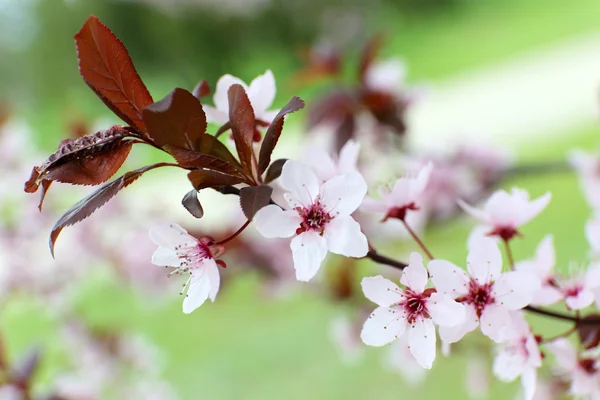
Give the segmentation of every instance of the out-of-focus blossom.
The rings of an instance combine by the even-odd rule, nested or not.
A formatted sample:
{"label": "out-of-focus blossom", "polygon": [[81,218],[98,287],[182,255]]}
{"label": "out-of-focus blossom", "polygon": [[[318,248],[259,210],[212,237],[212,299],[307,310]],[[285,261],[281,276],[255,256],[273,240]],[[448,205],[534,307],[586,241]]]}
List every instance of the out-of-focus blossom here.
{"label": "out-of-focus blossom", "polygon": [[317,177],[310,168],[301,163],[290,160],[284,164],[281,176],[281,185],[289,192],[284,195],[290,209],[283,210],[275,205],[268,205],[257,212],[253,220],[255,226],[259,233],[268,238],[294,236],[290,245],[292,250],[297,279],[303,281],[311,280],[318,270],[328,251],[350,257],[361,257],[367,254],[368,248],[367,239],[361,231],[360,226],[350,215],[356,210],[362,201],[367,189],[363,177],[357,172],[336,176],[321,185]]}
{"label": "out-of-focus blossom", "polygon": [[579,354],[572,344],[566,338],[561,338],[547,344],[547,347],[554,356],[557,366],[558,371],[563,374],[566,379],[571,382],[569,392],[575,396],[582,396],[588,399],[596,399],[600,398],[600,371],[597,359],[583,354]]}
{"label": "out-of-focus blossom", "polygon": [[361,336],[366,345],[381,346],[391,342],[404,334],[407,329],[408,341],[411,353],[419,364],[424,368],[430,369],[435,358],[436,348],[436,337],[434,324],[449,327],[460,325],[464,322],[465,314],[464,307],[449,296],[426,289],[429,279],[427,271],[423,265],[421,256],[417,253],[411,253],[409,266],[403,270],[400,282],[406,286],[404,290],[400,289],[396,284],[380,276],[363,278],[362,283],[363,291],[366,297],[379,306],[369,317],[364,324]]}
{"label": "out-of-focus blossom", "polygon": [[336,348],[337,348],[342,360],[349,365],[357,365],[364,353],[364,347],[361,342],[360,337],[360,325],[356,324],[348,315],[343,314],[335,317],[330,324],[330,337]]}
{"label": "out-of-focus blossom", "polygon": [[536,255],[534,259],[517,262],[514,267],[516,271],[530,272],[536,275],[539,279],[541,283],[541,288],[535,295],[531,303],[532,305],[545,306],[553,304],[563,299],[563,295],[557,285],[557,278],[553,271],[556,262],[555,257],[555,252],[553,242],[553,236],[547,235],[539,244],[536,251]]}
{"label": "out-of-focus blossom", "polygon": [[589,204],[595,208],[600,206],[600,155],[596,152],[588,152],[578,149],[570,152],[568,159],[569,163],[577,170],[580,180],[581,188]]}
{"label": "out-of-focus blossom", "polygon": [[434,165],[430,163],[421,169],[415,178],[404,177],[397,180],[394,185],[391,191],[380,193],[381,200],[376,200],[372,198],[366,198],[361,208],[363,211],[384,214],[383,221],[393,218],[404,220],[408,211],[419,210],[420,200],[428,181]]}
{"label": "out-of-focus blossom", "polygon": [[596,289],[600,288],[600,264],[596,263],[589,265],[585,271],[575,269],[570,275],[557,280],[558,287],[565,301],[566,306],[572,310],[580,310],[589,306],[594,302]]}
{"label": "out-of-focus blossom", "polygon": [[420,366],[410,351],[409,339],[409,335],[403,335],[391,343],[388,350],[385,355],[385,358],[387,366],[400,375],[406,383],[412,386],[417,386],[425,380],[428,371]]}
{"label": "out-of-focus blossom", "polygon": [[402,90],[405,82],[406,74],[406,65],[403,60],[397,58],[393,58],[384,61],[374,62],[365,70],[364,83],[370,90],[392,93],[397,93]]}
{"label": "out-of-focus blossom", "polygon": [[509,240],[519,234],[518,228],[527,223],[537,216],[548,204],[551,198],[551,194],[547,193],[534,200],[530,201],[528,192],[514,187],[510,193],[503,190],[495,191],[481,210],[473,207],[459,199],[459,204],[465,211],[478,220],[489,230],[488,235],[498,236],[504,240]]}
{"label": "out-of-focus blossom", "polygon": [[527,306],[540,286],[539,279],[531,273],[514,271],[502,273],[502,257],[497,245],[492,239],[482,238],[476,245],[471,248],[467,258],[467,266],[468,274],[462,269],[447,260],[432,260],[428,265],[432,280],[438,292],[447,294],[465,305],[467,315],[463,323],[454,327],[440,327],[440,338],[444,341],[453,343],[459,341],[464,335],[480,326],[482,333],[496,342],[501,342],[505,340],[507,327],[510,321],[509,310],[517,310]]}
{"label": "out-of-focus blossom", "polygon": [[591,254],[594,259],[600,257],[600,214],[596,214],[593,219],[588,221],[585,226],[585,231],[586,237],[590,246]]}
{"label": "out-of-focus blossom", "polygon": [[488,396],[490,388],[490,376],[488,368],[481,356],[473,355],[467,359],[466,374],[466,386],[468,394],[471,399],[481,399]]}
{"label": "out-of-focus blossom", "polygon": [[493,368],[494,374],[501,380],[507,382],[513,381],[520,376],[524,392],[524,396],[525,400],[532,400],[536,391],[537,375],[537,369],[542,365],[541,356],[537,341],[522,314],[518,312],[512,312],[511,319],[505,337],[506,341],[502,343],[494,361]]}
{"label": "out-of-focus blossom", "polygon": [[154,227],[150,232],[150,237],[159,247],[152,256],[152,263],[156,265],[176,267],[172,274],[189,274],[189,278],[184,285],[182,292],[187,288],[187,292],[183,304],[183,313],[190,313],[203,304],[208,297],[214,302],[220,285],[219,265],[224,266],[223,261],[217,260],[224,252],[224,247],[219,244],[215,244],[213,239],[207,236],[198,239],[190,235],[176,223]]}
{"label": "out-of-focus blossom", "polygon": [[340,151],[338,157],[333,157],[321,148],[315,148],[311,147],[306,149],[304,159],[305,164],[311,167],[321,182],[327,181],[337,175],[342,175],[357,171],[357,161],[360,148],[360,144],[354,140],[349,139]]}
{"label": "out-of-focus blossom", "polygon": [[229,121],[229,108],[228,91],[231,86],[235,84],[241,85],[246,91],[254,112],[256,120],[264,124],[269,124],[280,110],[268,110],[271,106],[275,97],[276,91],[275,79],[271,71],[267,70],[264,74],[259,76],[252,81],[248,87],[241,79],[228,74],[224,75],[218,80],[213,98],[214,106],[202,105],[206,114],[207,121],[219,124],[224,124]]}

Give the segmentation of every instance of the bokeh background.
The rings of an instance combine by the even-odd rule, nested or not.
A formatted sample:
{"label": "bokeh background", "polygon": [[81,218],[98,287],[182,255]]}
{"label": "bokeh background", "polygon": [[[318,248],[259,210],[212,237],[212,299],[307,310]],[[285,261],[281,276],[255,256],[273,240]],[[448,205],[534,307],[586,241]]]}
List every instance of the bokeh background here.
{"label": "bokeh background", "polygon": [[[92,131],[118,122],[79,77],[73,38],[89,14],[96,14],[123,41],[154,98],[159,100],[174,87],[192,88],[203,78],[212,85],[226,72],[248,81],[271,68],[279,85],[275,105],[280,108],[294,93],[309,103],[327,88],[324,84],[298,85],[292,77],[302,66],[302,54],[314,45],[335,45],[352,59],[371,35],[385,31],[386,39],[380,57],[402,57],[408,68],[408,83],[423,88],[423,95],[408,112],[407,140],[414,149],[440,149],[456,143],[476,143],[510,151],[516,164],[565,162],[566,151],[574,147],[595,149],[600,132],[597,97],[600,84],[600,3],[596,0],[344,0],[93,0],[0,0],[0,97],[4,118],[0,140],[2,238],[0,257],[0,328],[5,356],[18,361],[34,348],[40,351],[40,366],[36,373],[36,392],[43,393],[58,385],[102,385],[106,390],[100,398],[197,399],[363,399],[514,398],[519,384],[502,384],[489,377],[488,345],[475,336],[449,358],[440,357],[422,385],[412,385],[385,361],[389,349],[364,349],[358,360],[349,362],[331,338],[337,319],[351,313],[352,304],[336,301],[328,291],[295,282],[268,284],[260,273],[229,260],[227,278],[215,304],[207,304],[190,315],[182,314],[178,286],[148,262],[154,249],[147,236],[148,227],[167,220],[204,233],[219,232],[223,218],[235,208],[236,200],[205,197],[206,220],[194,220],[178,204],[188,188],[184,175],[158,171],[123,192],[103,210],[59,239],[55,262],[49,255],[46,239],[55,218],[88,191],[84,188],[54,186],[43,214],[37,212],[37,197],[21,192],[30,169],[77,129]],[[587,260],[588,249],[582,226],[591,215],[572,172],[523,175],[502,182],[504,187],[518,185],[529,189],[533,197],[552,190],[554,199],[541,216],[523,229],[525,238],[514,244],[516,258],[529,258],[545,233],[554,234],[559,268]],[[436,255],[461,263],[466,255],[466,239],[473,222],[460,217],[434,227],[424,236]],[[305,114],[292,116],[283,135],[297,141],[302,136]],[[409,242],[380,243],[387,252],[402,258],[415,247]],[[147,149],[138,149],[126,166],[138,166],[161,157]],[[116,353],[132,362],[107,385],[106,375],[121,371],[106,360]],[[395,274],[365,262],[347,267],[358,268],[357,277],[370,273]],[[333,256],[320,282],[326,288],[329,277],[345,264]],[[559,332],[561,324],[532,318],[537,328]],[[114,388],[139,384],[135,395]],[[266,248],[259,251],[267,258],[281,257]],[[295,157],[294,147],[288,146],[286,157]],[[352,81],[351,62],[346,75]]]}

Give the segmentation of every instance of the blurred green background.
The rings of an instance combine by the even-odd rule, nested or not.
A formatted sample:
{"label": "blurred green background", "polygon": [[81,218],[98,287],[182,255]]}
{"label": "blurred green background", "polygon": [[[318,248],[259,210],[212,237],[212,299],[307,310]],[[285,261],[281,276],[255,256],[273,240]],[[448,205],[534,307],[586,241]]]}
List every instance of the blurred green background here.
{"label": "blurred green background", "polygon": [[[230,73],[248,81],[270,67],[278,80],[277,107],[295,93],[310,101],[320,89],[295,88],[289,78],[301,67],[298,51],[325,38],[356,55],[360,44],[373,33],[386,32],[388,38],[382,56],[401,56],[408,62],[410,81],[441,82],[462,75],[594,33],[600,30],[600,3],[596,0],[400,0],[219,1],[172,9],[167,1],[1,0],[0,5],[0,96],[17,114],[31,124],[37,146],[52,151],[73,121],[110,117],[109,112],[82,81],[77,71],[73,36],[91,12],[101,18],[127,46],[139,72],[157,100],[177,86],[190,89],[203,78],[213,85],[221,74]],[[306,291],[282,302],[260,296],[257,277],[249,274],[228,283],[214,304],[207,304],[189,316],[181,313],[180,299],[174,291],[168,304],[149,308],[135,291],[101,278],[84,284],[77,308],[91,324],[144,332],[164,353],[164,375],[184,399],[352,399],[467,398],[465,368],[468,356],[478,349],[474,346],[459,348],[451,358],[439,357],[424,386],[409,388],[398,374],[382,368],[382,349],[367,349],[363,365],[349,366],[343,364],[328,337],[329,321],[340,312],[340,305]],[[554,198],[546,211],[523,230],[526,239],[515,243],[516,258],[530,257],[544,233],[554,233],[559,265],[565,269],[570,261],[585,261],[588,252],[582,225],[591,216],[572,173],[523,178],[505,183],[507,187],[516,184],[530,190],[533,197],[552,190]],[[49,381],[62,362],[56,350],[56,322],[43,304],[23,297],[3,303],[0,322],[12,352],[19,355],[33,343],[43,343],[45,350],[43,377]],[[574,146],[594,148],[600,127],[586,122],[553,135],[541,145],[519,149],[518,161],[528,162],[564,159],[565,149]],[[461,219],[430,232],[426,237],[434,253],[460,264],[466,256],[465,241],[472,223]],[[493,381],[489,399],[511,399],[517,391],[517,384],[507,385]],[[560,332],[564,326],[535,318],[535,323],[549,332]],[[405,253],[412,245],[383,246],[392,255]],[[359,268],[367,274],[373,266],[365,262]],[[154,184],[149,178],[139,185]]]}

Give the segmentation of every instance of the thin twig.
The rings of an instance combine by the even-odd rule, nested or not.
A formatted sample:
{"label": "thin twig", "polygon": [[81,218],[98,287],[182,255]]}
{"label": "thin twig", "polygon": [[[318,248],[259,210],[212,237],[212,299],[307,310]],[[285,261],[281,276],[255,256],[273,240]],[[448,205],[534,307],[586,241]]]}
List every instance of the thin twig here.
{"label": "thin twig", "polygon": [[413,239],[423,251],[427,256],[430,260],[433,260],[434,258],[430,251],[428,249],[418,236],[411,228],[403,218],[402,221],[404,225]]}
{"label": "thin twig", "polygon": [[371,249],[365,257],[368,258],[377,263],[390,266],[397,269],[402,270],[407,267],[407,264],[393,259],[383,255],[379,254],[375,249]]}
{"label": "thin twig", "polygon": [[510,246],[508,240],[503,240],[505,249],[505,251],[511,270],[514,270],[515,266],[514,260]]}
{"label": "thin twig", "polygon": [[539,308],[531,306],[526,306],[523,310],[537,314],[572,322],[576,323],[583,322],[583,321],[574,316],[570,315]]}

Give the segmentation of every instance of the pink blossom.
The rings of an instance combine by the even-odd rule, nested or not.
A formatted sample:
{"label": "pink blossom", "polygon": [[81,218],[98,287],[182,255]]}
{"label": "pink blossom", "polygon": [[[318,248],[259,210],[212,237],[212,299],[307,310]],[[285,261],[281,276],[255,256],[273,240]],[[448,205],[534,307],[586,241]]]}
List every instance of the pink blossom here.
{"label": "pink blossom", "polygon": [[168,266],[176,268],[168,275],[179,274],[189,274],[189,277],[183,286],[182,293],[188,288],[183,304],[183,313],[190,313],[203,304],[208,297],[214,302],[219,289],[220,279],[218,265],[224,266],[223,262],[216,259],[223,254],[224,250],[222,245],[215,244],[212,238],[208,237],[196,238],[190,235],[177,224],[159,225],[150,230],[150,239],[159,246],[152,257],[152,263],[161,266]]}
{"label": "pink blossom", "polygon": [[600,257],[600,214],[596,214],[593,219],[588,221],[585,226],[585,231],[586,237],[590,246],[592,257]]}
{"label": "pink blossom", "polygon": [[568,159],[571,165],[576,168],[580,179],[580,185],[587,201],[592,207],[596,207],[600,206],[600,158],[597,152],[586,152],[578,149],[572,151],[569,155]]}
{"label": "pink blossom", "polygon": [[268,205],[257,212],[253,220],[254,225],[260,234],[268,238],[294,236],[290,245],[292,252],[297,280],[308,281],[315,276],[328,251],[350,257],[364,257],[368,251],[367,239],[361,231],[360,226],[350,215],[357,209],[363,199],[367,189],[366,184],[360,174],[356,172],[337,176],[321,184],[312,170],[301,162],[289,161],[284,165],[280,179],[282,187],[288,192],[283,195],[291,209],[283,209],[275,205]]}
{"label": "pink blossom", "polygon": [[337,175],[342,175],[357,171],[357,161],[360,148],[360,144],[354,140],[350,139],[344,145],[341,149],[337,157],[333,157],[328,153],[319,147],[311,147],[306,150],[304,159],[306,164],[311,167],[321,182],[327,181]]}
{"label": "pink blossom", "polygon": [[398,93],[402,88],[405,82],[406,74],[406,65],[403,60],[397,58],[394,58],[383,61],[373,62],[365,72],[365,84],[370,90],[379,91],[387,93]]}
{"label": "pink blossom", "polygon": [[535,294],[531,304],[538,306],[545,306],[553,304],[565,298],[557,286],[557,278],[553,271],[556,263],[555,256],[555,252],[553,244],[553,236],[547,235],[540,243],[537,248],[536,255],[534,259],[517,262],[514,270],[533,273],[537,276],[541,283],[541,289]]}
{"label": "pink blossom", "polygon": [[568,308],[572,310],[580,310],[590,306],[594,301],[595,297],[595,292],[600,286],[600,264],[596,263],[588,266],[587,270],[583,271],[575,271],[570,277],[564,277],[557,281],[558,287],[564,298]]}
{"label": "pink blossom", "polygon": [[549,192],[532,201],[529,200],[529,195],[527,191],[513,187],[511,193],[501,190],[494,192],[481,210],[473,207],[461,200],[458,201],[460,206],[469,214],[480,221],[489,230],[488,235],[496,235],[504,240],[508,240],[519,234],[518,228],[535,218],[548,204],[551,198],[551,194]]}
{"label": "pink blossom", "polygon": [[430,369],[435,358],[436,348],[436,337],[434,324],[450,327],[462,324],[465,317],[464,307],[449,296],[426,288],[429,281],[427,271],[423,265],[421,255],[413,252],[410,257],[410,265],[403,270],[400,282],[406,286],[404,290],[399,288],[396,284],[381,276],[369,277],[363,279],[361,284],[366,297],[379,306],[366,321],[361,332],[361,338],[365,344],[373,346],[381,346],[391,342],[404,334],[409,326],[407,334],[411,353],[418,363],[424,368]]}
{"label": "pink blossom", "polygon": [[537,341],[522,314],[518,312],[512,312],[509,327],[506,332],[505,342],[501,344],[499,351],[494,361],[493,368],[494,374],[501,380],[507,382],[513,381],[520,376],[525,396],[525,400],[532,400],[536,391],[537,373],[537,369],[542,365],[541,356]]}
{"label": "pink blossom", "polygon": [[564,338],[560,338],[547,344],[547,348],[553,353],[559,371],[571,382],[570,393],[575,396],[587,396],[584,398],[596,399],[600,398],[600,373],[598,359],[586,354],[579,354],[570,342]]}
{"label": "pink blossom", "polygon": [[390,192],[386,193],[381,193],[381,200],[377,200],[370,198],[365,199],[364,203],[361,209],[368,212],[384,214],[383,221],[392,218],[396,218],[404,220],[408,211],[415,210],[419,210],[422,195],[424,190],[428,183],[433,167],[433,163],[429,163],[420,170],[416,178],[411,178],[405,177],[398,179]]}
{"label": "pink blossom", "polygon": [[348,315],[338,315],[331,321],[330,328],[330,336],[344,362],[350,365],[355,365],[359,362],[363,355],[364,345],[363,347],[360,341],[360,328]]}
{"label": "pink blossom", "polygon": [[271,71],[267,70],[264,74],[259,76],[252,81],[249,86],[238,78],[228,74],[224,75],[218,80],[213,98],[215,106],[202,105],[206,114],[207,121],[219,124],[224,124],[229,121],[229,111],[228,90],[232,85],[237,84],[241,85],[246,91],[251,104],[253,108],[256,120],[269,124],[278,112],[278,110],[274,110],[268,111],[272,104],[275,97],[276,91],[275,79]]}
{"label": "pink blossom", "polygon": [[502,257],[496,243],[491,238],[481,238],[471,249],[467,258],[467,266],[468,274],[462,269],[447,260],[432,260],[428,266],[431,278],[438,292],[447,294],[466,306],[466,316],[464,323],[450,328],[446,327],[440,327],[440,336],[442,340],[452,343],[458,341],[467,333],[475,329],[480,325],[482,333],[496,342],[505,341],[506,327],[510,319],[509,311],[521,309],[529,304],[540,285],[539,279],[531,273],[518,271],[502,273]]}
{"label": "pink blossom", "polygon": [[426,377],[428,371],[422,368],[411,353],[408,335],[402,335],[396,340],[392,342],[386,355],[386,362],[387,366],[400,375],[408,385],[415,386],[423,382]]}

